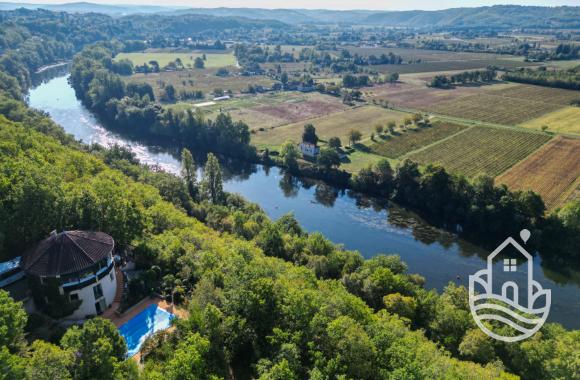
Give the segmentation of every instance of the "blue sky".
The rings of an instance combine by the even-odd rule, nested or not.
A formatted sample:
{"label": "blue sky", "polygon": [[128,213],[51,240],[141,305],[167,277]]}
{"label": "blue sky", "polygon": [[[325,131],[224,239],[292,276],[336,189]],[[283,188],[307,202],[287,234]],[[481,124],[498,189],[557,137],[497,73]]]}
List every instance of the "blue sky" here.
{"label": "blue sky", "polygon": [[[370,9],[393,10],[403,10],[420,9],[429,10],[462,7],[470,7],[499,4],[534,5],[550,6],[567,5],[580,6],[580,0],[535,0],[513,1],[459,0],[403,0],[302,0],[213,0],[209,1],[191,0],[166,0],[161,2],[157,0],[123,0],[119,1],[103,0],[84,0],[92,3],[111,4],[136,4],[159,5],[176,5],[194,7],[232,7],[281,8],[337,9]],[[74,2],[80,0],[7,0],[12,2],[51,4]]]}

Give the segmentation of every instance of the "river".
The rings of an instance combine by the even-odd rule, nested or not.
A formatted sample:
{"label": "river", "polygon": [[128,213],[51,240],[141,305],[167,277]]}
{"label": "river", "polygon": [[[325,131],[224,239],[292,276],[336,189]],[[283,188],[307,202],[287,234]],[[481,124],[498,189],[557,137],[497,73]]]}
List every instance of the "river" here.
{"label": "river", "polygon": [[[336,189],[316,181],[302,180],[285,175],[279,168],[268,168],[258,165],[241,165],[241,169],[224,169],[225,186],[226,191],[239,193],[247,199],[260,205],[271,218],[275,219],[291,211],[304,228],[310,232],[319,231],[336,243],[343,244],[347,249],[358,250],[364,257],[369,258],[379,253],[392,253],[400,255],[407,264],[411,273],[418,273],[425,277],[427,287],[441,290],[449,281],[467,286],[469,275],[485,268],[485,258],[488,253],[450,234],[430,226],[414,214],[392,205],[385,206],[370,198],[354,195],[347,191]],[[133,151],[141,162],[159,167],[173,173],[179,173],[180,164],[177,155],[168,152],[164,149],[133,140],[105,129],[77,99],[65,76],[61,74],[46,81],[30,91],[28,101],[31,106],[45,111],[69,133],[86,143],[98,143],[104,145],[119,144],[127,147]],[[580,272],[559,273],[543,268],[537,256],[534,260],[534,278],[544,287],[552,290],[552,306],[548,320],[561,323],[568,328],[580,329]],[[498,262],[494,267],[494,278],[501,280],[507,278]],[[510,278],[526,275],[517,271],[509,274]]]}

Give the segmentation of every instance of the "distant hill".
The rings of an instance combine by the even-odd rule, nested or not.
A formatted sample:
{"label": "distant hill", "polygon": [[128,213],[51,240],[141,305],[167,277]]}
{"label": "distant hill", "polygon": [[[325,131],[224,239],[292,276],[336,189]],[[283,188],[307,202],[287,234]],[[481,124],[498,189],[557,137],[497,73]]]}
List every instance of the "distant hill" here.
{"label": "distant hill", "polygon": [[211,15],[189,14],[180,13],[175,15],[159,14],[155,16],[148,14],[136,14],[119,18],[120,22],[130,23],[135,30],[154,31],[176,35],[186,35],[207,30],[220,30],[246,28],[269,28],[276,29],[287,28],[289,25],[280,21],[268,19],[260,20],[241,17],[220,17]]}
{"label": "distant hill", "polygon": [[376,25],[421,28],[524,28],[538,27],[543,28],[580,28],[580,7],[543,7],[500,5],[499,6],[468,8],[456,8],[437,11],[389,11],[385,12],[364,10],[337,11],[331,10],[283,9],[224,8],[191,8],[185,12],[218,16],[227,16],[244,17],[256,19],[273,19],[292,24],[338,23]]}
{"label": "distant hill", "polygon": [[462,28],[468,27],[473,28],[512,28],[516,27],[537,28],[580,28],[580,7],[548,7],[497,5],[498,6],[471,8],[457,8],[438,11],[415,11],[385,12],[375,13],[367,17],[362,23],[410,27],[439,27]]}
{"label": "distant hill", "polygon": [[456,8],[437,11],[384,11],[356,10],[341,11],[331,10],[239,8],[197,8],[166,6],[107,5],[84,2],[61,4],[25,4],[0,2],[0,10],[11,10],[21,7],[32,9],[40,8],[56,11],[63,11],[71,13],[85,13],[89,12],[102,13],[114,16],[155,13],[169,15],[195,14],[219,17],[229,17],[259,20],[275,20],[289,24],[345,24],[378,25],[400,27],[427,28],[492,28],[496,29],[529,28],[575,29],[580,28],[580,7],[563,6],[559,7],[547,7],[503,5],[469,8]]}
{"label": "distant hill", "polygon": [[156,13],[188,9],[188,7],[170,6],[156,6],[142,5],[138,6],[132,5],[118,5],[98,4],[86,2],[79,2],[60,4],[34,4],[22,3],[0,2],[0,10],[14,10],[19,8],[34,9],[40,8],[58,12],[79,13],[99,13],[111,15],[122,15],[140,13]]}

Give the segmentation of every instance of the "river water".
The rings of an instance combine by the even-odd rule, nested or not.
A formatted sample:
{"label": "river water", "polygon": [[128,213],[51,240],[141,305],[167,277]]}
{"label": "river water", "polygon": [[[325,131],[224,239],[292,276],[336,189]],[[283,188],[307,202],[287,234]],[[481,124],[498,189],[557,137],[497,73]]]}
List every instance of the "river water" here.
{"label": "river water", "polygon": [[[336,243],[342,244],[348,249],[357,250],[367,259],[379,253],[391,253],[400,255],[407,264],[411,273],[418,273],[425,277],[427,287],[441,290],[449,281],[467,286],[469,276],[486,266],[485,259],[488,253],[450,234],[430,226],[413,214],[393,205],[384,205],[371,198],[367,198],[314,181],[302,180],[286,175],[277,168],[267,168],[260,165],[242,165],[237,169],[224,168],[224,186],[227,191],[239,193],[247,199],[260,205],[271,218],[275,219],[291,211],[304,228],[310,232],[319,231]],[[33,107],[45,111],[69,133],[86,143],[98,143],[104,145],[118,144],[130,148],[141,162],[159,167],[173,173],[179,173],[180,164],[177,155],[159,147],[136,141],[105,129],[85,107],[76,99],[74,91],[68,83],[66,75],[61,75],[46,81],[30,91],[29,104]],[[580,329],[580,273],[548,270],[540,265],[540,259],[536,256],[533,268],[535,280],[552,291],[552,306],[548,320],[561,323],[568,328]],[[502,272],[501,262],[494,265],[494,280],[508,280],[508,274]],[[519,272],[509,274],[510,279],[526,274]]]}

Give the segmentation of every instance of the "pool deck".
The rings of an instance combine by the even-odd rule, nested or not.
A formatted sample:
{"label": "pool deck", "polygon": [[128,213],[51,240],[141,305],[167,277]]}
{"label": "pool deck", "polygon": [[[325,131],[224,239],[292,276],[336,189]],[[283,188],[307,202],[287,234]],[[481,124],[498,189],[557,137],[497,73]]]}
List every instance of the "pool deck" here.
{"label": "pool deck", "polygon": [[[123,276],[119,268],[116,268],[117,287],[114,301],[111,305],[101,316],[102,317],[110,320],[118,328],[136,316],[148,307],[154,304],[168,312],[173,314],[181,319],[187,319],[188,315],[187,310],[173,306],[174,305],[159,297],[147,297],[127,310],[123,313],[118,313],[117,311],[121,304],[124,283]],[[130,357],[138,363],[140,363],[141,357],[140,352]],[[175,327],[170,327],[169,330],[173,329]]]}
{"label": "pool deck", "polygon": [[188,317],[187,311],[183,309],[175,307],[170,303],[159,297],[148,297],[144,299],[124,312],[120,314],[116,312],[121,304],[124,283],[123,276],[118,266],[115,270],[116,272],[117,286],[115,298],[111,306],[100,316],[102,317],[111,320],[117,328],[119,327],[134,317],[150,305],[155,304],[159,307],[175,315],[179,318],[184,319]]}
{"label": "pool deck", "polygon": [[134,317],[152,304],[155,304],[159,307],[175,315],[179,318],[187,318],[187,313],[185,310],[175,307],[170,303],[158,297],[148,297],[133,306],[124,313],[120,314],[115,313],[116,308],[112,306],[103,313],[102,317],[109,319],[114,323],[116,327],[119,327]]}

